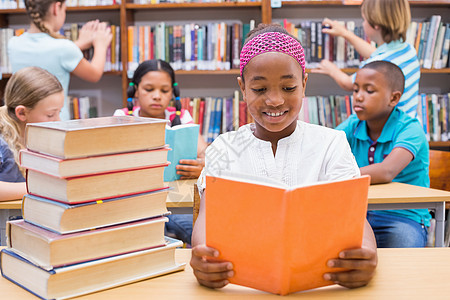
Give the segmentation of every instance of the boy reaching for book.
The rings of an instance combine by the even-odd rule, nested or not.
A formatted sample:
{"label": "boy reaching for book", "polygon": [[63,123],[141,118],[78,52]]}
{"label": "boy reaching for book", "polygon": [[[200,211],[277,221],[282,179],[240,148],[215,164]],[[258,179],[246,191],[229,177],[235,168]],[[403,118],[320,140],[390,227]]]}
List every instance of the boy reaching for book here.
{"label": "boy reaching for book", "polygon": [[[178,86],[175,80],[175,73],[169,63],[159,60],[148,60],[141,63],[135,71],[132,79],[127,91],[128,100],[128,104],[126,108],[116,110],[114,116],[122,116],[129,115],[164,119],[172,121],[170,126],[193,123],[193,120],[188,111],[181,108],[180,93]],[[204,165],[204,152],[207,146],[207,144],[199,134],[197,149],[197,159],[184,159],[180,161],[176,168],[182,179],[189,178],[198,178]],[[170,221],[166,223],[166,234],[171,233],[175,237],[186,243],[191,244],[192,227],[192,214],[175,214],[168,216]],[[174,99],[175,107],[169,107],[171,99]],[[133,97],[137,100],[137,105],[133,105]]]}
{"label": "boy reaching for book", "polygon": [[5,104],[0,109],[0,200],[13,200],[22,198],[27,192],[23,169],[19,167],[19,151],[25,147],[24,143],[25,127],[27,123],[54,121],[60,120],[59,115],[64,103],[64,96],[63,89],[57,78],[48,72],[38,67],[27,67],[16,72],[8,81],[5,90],[4,100]]}
{"label": "boy reaching for book", "polygon": [[[410,7],[408,0],[364,0],[361,7],[363,22],[364,33],[369,39],[377,44],[376,48],[350,31],[336,20],[324,19],[323,24],[325,27],[322,31],[323,33],[343,37],[349,43],[354,46],[355,50],[366,60],[362,62],[361,67],[372,61],[384,60],[392,62],[401,68],[405,78],[404,92],[397,106],[403,111],[413,118],[417,118],[418,92],[419,88],[420,70],[419,62],[414,48],[406,42],[406,33],[411,21]],[[340,87],[347,91],[351,91],[355,75],[349,76],[342,71],[333,63],[324,59],[316,70],[315,68],[310,72],[330,75]]]}
{"label": "boy reaching for book", "polygon": [[[25,67],[32,66],[40,67],[48,71],[57,77],[64,89],[65,101],[61,114],[61,120],[70,120],[70,106],[67,96],[71,74],[90,82],[96,82],[100,80],[104,71],[107,50],[111,42],[112,35],[106,23],[101,23],[96,20],[87,23],[80,29],[79,38],[75,43],[66,39],[58,33],[64,24],[66,16],[66,5],[65,0],[25,0],[27,14],[31,20],[30,28],[22,35],[11,38],[8,44],[8,55],[12,67],[13,73]],[[92,45],[94,49],[94,53],[91,61],[86,60],[83,56],[82,50],[89,49]]]}
{"label": "boy reaching for book", "polygon": [[[305,71],[305,57],[300,42],[290,35],[281,26],[260,24],[257,28],[250,32],[240,54],[240,76],[238,82],[249,111],[256,123],[240,127],[238,131],[222,134],[206,150],[206,165],[199,180],[199,190],[205,190],[205,175],[218,175],[224,170],[239,173],[269,177],[276,179],[290,186],[332,180],[347,179],[361,175],[357,165],[343,134],[331,129],[302,122],[297,120],[305,93],[307,78]],[[377,263],[377,256],[375,239],[370,226],[366,221],[363,240],[361,248],[342,250],[337,258],[328,261],[328,266],[335,268],[343,267],[350,270],[324,274],[324,279],[352,288],[366,285],[372,279]],[[204,203],[207,193],[202,193],[200,212],[194,227],[192,256],[190,264],[199,283],[210,288],[219,288],[228,284],[228,279],[234,275],[232,262],[217,260],[218,250],[205,245],[205,210]],[[262,227],[260,231],[253,234],[264,234]]]}
{"label": "boy reaching for book", "polygon": [[[353,88],[353,108],[356,114],[352,115],[336,128],[344,131],[362,174],[371,175],[371,184],[386,183],[393,181],[406,183],[425,187],[429,187],[429,176],[428,172],[429,158],[429,152],[428,143],[420,123],[417,119],[409,117],[406,113],[400,110],[397,106],[403,92],[404,78],[401,69],[392,63],[384,61],[377,61],[367,64],[357,72]],[[368,211],[367,218],[374,231],[378,247],[425,247],[427,242],[427,228],[430,224],[431,217],[427,209],[411,209],[407,210],[396,210]]]}

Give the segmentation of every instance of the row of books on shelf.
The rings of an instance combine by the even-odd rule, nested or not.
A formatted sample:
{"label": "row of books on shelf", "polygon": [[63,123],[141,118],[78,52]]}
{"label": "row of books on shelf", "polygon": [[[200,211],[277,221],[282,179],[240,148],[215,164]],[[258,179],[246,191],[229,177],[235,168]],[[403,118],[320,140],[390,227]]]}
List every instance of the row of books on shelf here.
{"label": "row of books on shelf", "polygon": [[430,19],[420,22],[413,21],[408,29],[407,34],[406,41],[415,47],[421,68],[432,69],[439,69],[448,67],[449,59],[450,37],[450,23],[446,23],[442,21],[442,17],[439,15],[433,15]]}
{"label": "row of books on shelf", "polygon": [[140,62],[150,59],[161,59],[170,63],[175,70],[226,70],[239,68],[239,59],[240,49],[242,45],[242,37],[246,35],[254,26],[254,20],[246,24],[230,21],[230,23],[220,22],[215,23],[211,22],[203,24],[193,23],[188,23],[184,25],[169,24],[161,22],[154,25],[128,26],[128,67],[131,73],[135,70]]}
{"label": "row of books on shelf", "polygon": [[152,4],[173,3],[226,3],[230,2],[234,3],[239,2],[257,2],[261,0],[133,0],[133,3],[138,4]]}
{"label": "row of books on shelf", "polygon": [[446,94],[420,94],[420,102],[418,106],[418,116],[423,126],[424,131],[426,134],[428,141],[450,141],[450,128],[449,124],[450,120],[450,105],[449,101],[450,93]]}
{"label": "row of books on shelf", "polygon": [[[1,252],[1,272],[4,277],[44,299],[68,298],[180,270],[185,266],[175,263],[174,250],[183,242],[164,237],[164,225],[167,220],[166,198],[168,193],[163,181],[164,168],[167,164],[168,149],[165,145],[165,120],[130,117],[107,117],[83,120],[37,123],[26,127],[26,150],[21,151],[21,166],[28,169],[26,181],[28,193],[23,200],[23,220],[9,221],[7,225],[7,248]],[[126,136],[127,143],[117,143],[117,137]],[[50,144],[62,146],[53,148]]]}
{"label": "row of books on shelf", "polygon": [[[195,123],[200,125],[200,131],[204,138],[208,143],[212,142],[219,134],[230,131],[236,130],[241,126],[248,123],[253,122],[252,116],[247,112],[246,103],[239,99],[239,92],[236,91],[234,97],[204,97],[182,98],[182,107],[188,110],[192,116]],[[304,98],[302,108],[299,114],[299,120],[318,125],[334,128],[347,119],[354,112],[352,107],[353,95],[330,95],[328,96],[309,96]],[[446,141],[450,140],[449,123],[450,113],[449,94],[420,94],[420,102],[418,106],[418,115],[423,127],[429,141]]]}
{"label": "row of books on shelf", "polygon": [[98,101],[95,97],[89,96],[79,96],[69,95],[70,110],[71,114],[71,119],[82,119],[93,118],[98,117],[98,109],[97,105]]}
{"label": "row of books on shelf", "polygon": [[[110,5],[121,4],[121,0],[67,0],[65,4],[69,7],[84,6],[103,6]],[[25,7],[25,1],[23,0],[0,0],[0,9],[15,9],[19,8],[24,9]]]}
{"label": "row of books on shelf", "polygon": [[121,4],[121,0],[67,0],[66,3],[67,7],[87,6],[99,6],[116,5]]}
{"label": "row of books on shelf", "polygon": [[[122,70],[121,58],[120,35],[120,26],[110,25],[112,36],[111,43],[107,50],[106,59],[105,64],[104,71],[118,71]],[[65,36],[68,40],[76,41],[78,38],[80,30],[83,24],[73,23],[67,23],[60,29],[60,34]],[[87,60],[91,60],[93,56],[94,50],[92,46],[91,48],[83,51],[83,55]]]}
{"label": "row of books on shelf", "polygon": [[[233,97],[195,97],[191,98],[187,97],[181,99],[182,104],[182,108],[189,111],[195,123],[200,125],[200,132],[206,141],[210,144],[219,134],[231,131],[236,130],[241,126],[253,122],[253,118],[247,111],[246,103],[239,99],[239,93],[237,90]],[[299,119],[310,123],[334,128],[346,119],[353,113],[352,108],[352,95],[332,95],[330,96],[309,96],[304,99],[302,109],[299,115]]]}
{"label": "row of books on shelf", "polygon": [[[118,71],[122,70],[120,44],[120,26],[110,25],[112,36],[111,44],[107,50],[106,60],[105,64],[104,71]],[[12,73],[12,68],[8,56],[8,41],[14,36],[19,36],[25,32],[26,28],[0,28],[0,73]],[[71,23],[73,24],[66,24],[60,29],[60,34],[73,41],[78,40],[79,31],[83,24]],[[92,46],[91,48],[83,51],[83,55],[87,60],[91,60],[94,52]]]}
{"label": "row of books on shelf", "polygon": [[[307,68],[314,68],[323,59],[335,62],[337,66],[341,68],[352,67],[358,67],[360,63],[363,59],[351,44],[346,42],[346,40],[342,37],[334,37],[330,35],[322,33],[322,21],[298,21],[283,19],[285,20],[279,22],[288,32],[299,39],[305,51],[305,59],[307,64]],[[363,39],[366,39],[363,28],[362,26],[356,26],[355,21],[339,21],[346,29]]]}

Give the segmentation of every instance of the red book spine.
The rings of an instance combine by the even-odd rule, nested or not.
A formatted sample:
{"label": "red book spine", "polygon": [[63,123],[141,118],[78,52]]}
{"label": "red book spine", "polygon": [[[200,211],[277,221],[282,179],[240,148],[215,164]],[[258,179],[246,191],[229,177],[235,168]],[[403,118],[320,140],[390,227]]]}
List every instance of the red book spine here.
{"label": "red book spine", "polygon": [[244,125],[247,124],[247,112],[246,103],[244,101],[240,101],[239,104],[239,127]]}
{"label": "red book spine", "polygon": [[199,116],[198,123],[200,126],[200,133],[204,132],[203,131],[203,126],[204,114],[205,102],[206,101],[202,100],[199,105]]}
{"label": "red book spine", "polygon": [[350,96],[346,95],[345,97],[346,109],[347,116],[348,118],[351,114],[351,111]]}

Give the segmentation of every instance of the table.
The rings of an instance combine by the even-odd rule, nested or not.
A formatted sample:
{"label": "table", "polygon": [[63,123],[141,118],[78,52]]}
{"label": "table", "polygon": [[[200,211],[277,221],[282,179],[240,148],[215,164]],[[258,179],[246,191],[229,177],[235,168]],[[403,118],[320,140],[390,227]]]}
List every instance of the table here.
{"label": "table", "polygon": [[425,208],[435,210],[436,230],[435,245],[438,247],[444,247],[445,209],[445,202],[450,202],[450,192],[406,184],[402,183],[392,182],[387,184],[371,185],[369,189],[368,200],[368,209],[371,210],[398,209],[416,209]]}
{"label": "table", "polygon": [[[288,298],[298,298],[303,300],[316,299],[362,299],[366,300],[393,299],[448,299],[450,292],[450,285],[447,280],[450,276],[450,248],[405,248],[401,249],[378,249],[379,261],[376,274],[372,281],[365,287],[354,289],[347,289],[336,285],[292,294]],[[216,290],[209,289],[198,285],[189,265],[191,250],[187,249],[176,249],[176,261],[187,263],[185,271],[175,273],[95,293],[77,298],[78,299],[104,300],[135,299],[212,299],[217,296],[221,299],[266,299],[280,299],[280,297],[260,291],[235,285],[229,285],[222,289]],[[37,298],[28,292],[4,278],[0,278],[0,289],[3,299],[13,300],[18,299],[24,300]]]}

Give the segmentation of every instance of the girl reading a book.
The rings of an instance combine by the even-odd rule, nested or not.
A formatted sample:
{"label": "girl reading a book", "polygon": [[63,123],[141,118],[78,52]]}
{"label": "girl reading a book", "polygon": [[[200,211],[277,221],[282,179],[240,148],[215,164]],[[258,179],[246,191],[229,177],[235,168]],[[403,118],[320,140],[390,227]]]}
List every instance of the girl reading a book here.
{"label": "girl reading a book", "polygon": [[[126,108],[116,110],[114,116],[134,115],[133,116],[157,118],[169,120],[172,127],[177,125],[193,123],[193,119],[187,110],[181,108],[180,93],[178,86],[175,80],[175,73],[170,64],[162,60],[156,59],[142,62],[135,71],[127,92],[128,99]],[[187,244],[191,244],[192,226],[192,214],[174,214],[168,216],[169,220],[165,225],[166,234],[174,237],[180,239]],[[176,167],[177,173],[181,175],[181,179],[190,178],[198,178],[204,165],[204,152],[207,144],[199,134],[197,149],[197,159],[182,159]],[[174,107],[169,106],[172,99],[174,99]],[[135,99],[138,105],[134,105],[133,99]]]}
{"label": "girl reading a book", "polygon": [[[175,73],[170,64],[162,60],[156,59],[142,62],[135,71],[127,92],[128,99],[126,108],[116,110],[114,114],[116,116],[132,115],[135,116],[157,118],[169,120],[172,127],[177,125],[194,123],[192,118],[188,111],[181,108],[180,93],[178,85],[175,80]],[[196,160],[187,159],[181,160],[177,168],[177,174],[182,175],[181,179],[190,178],[198,178],[204,165],[204,154],[207,144],[199,134]],[[174,99],[174,107],[169,106],[172,99]],[[133,98],[138,103],[134,106]]]}
{"label": "girl reading a book", "polygon": [[[208,188],[205,185],[205,175],[215,176],[220,175],[223,171],[270,177],[291,186],[317,182],[352,178],[361,175],[345,137],[342,133],[325,127],[309,124],[298,120],[308,76],[305,72],[305,57],[301,43],[279,25],[266,25],[262,24],[248,34],[240,55],[240,76],[238,82],[249,112],[254,119],[254,124],[248,124],[241,127],[235,132],[231,132],[220,135],[206,150],[206,163],[198,182],[200,192]],[[334,268],[345,267],[347,271],[339,271],[323,274],[324,279],[351,288],[364,286],[372,279],[377,263],[376,244],[372,229],[366,220],[362,247],[357,249],[343,249],[336,258],[328,261],[328,266]],[[232,262],[218,260],[219,251],[205,245],[205,208],[204,203],[207,193],[202,193],[199,215],[194,227],[192,256],[190,264],[199,283],[207,287],[216,288],[224,287],[234,275]],[[264,235],[264,228],[259,232],[250,233]],[[229,191],[231,197],[240,191]],[[239,248],[239,240],[235,244]]]}
{"label": "girl reading a book", "polygon": [[31,123],[52,121],[56,121],[60,119],[59,115],[64,103],[64,96],[63,89],[57,78],[48,72],[38,67],[27,67],[16,72],[8,81],[5,90],[4,99],[5,103],[0,109],[0,200],[12,200],[22,198],[27,193],[24,175],[24,170],[20,168],[19,159],[19,151],[25,147],[24,143],[25,127],[27,123]]}
{"label": "girl reading a book", "polygon": [[[70,120],[70,106],[67,96],[71,74],[90,82],[97,82],[103,76],[107,50],[111,42],[112,35],[106,23],[101,23],[97,20],[86,23],[79,32],[79,39],[75,42],[65,39],[59,32],[64,24],[66,16],[66,5],[65,0],[25,0],[26,11],[31,21],[28,31],[19,36],[12,37],[8,43],[8,54],[11,64],[13,73],[25,67],[36,66],[43,68],[56,76],[63,86],[65,98],[65,103],[61,113],[61,120]],[[84,58],[82,51],[90,48],[94,46],[94,52],[91,62]]]}
{"label": "girl reading a book", "polygon": [[[420,74],[420,65],[414,48],[409,44],[405,42],[407,29],[410,25],[411,17],[410,8],[408,0],[364,0],[361,7],[363,22],[364,33],[369,40],[376,43],[376,48],[350,31],[338,21],[325,18],[322,24],[326,27],[322,30],[323,33],[345,38],[365,60],[361,63],[360,67],[373,61],[384,60],[394,63],[401,68],[406,80],[403,94],[397,107],[413,118],[417,118],[418,95]],[[313,73],[325,74],[331,76],[341,88],[348,91],[352,91],[356,74],[350,75],[345,74],[337,65],[327,60],[322,60],[318,68],[311,71]]]}

